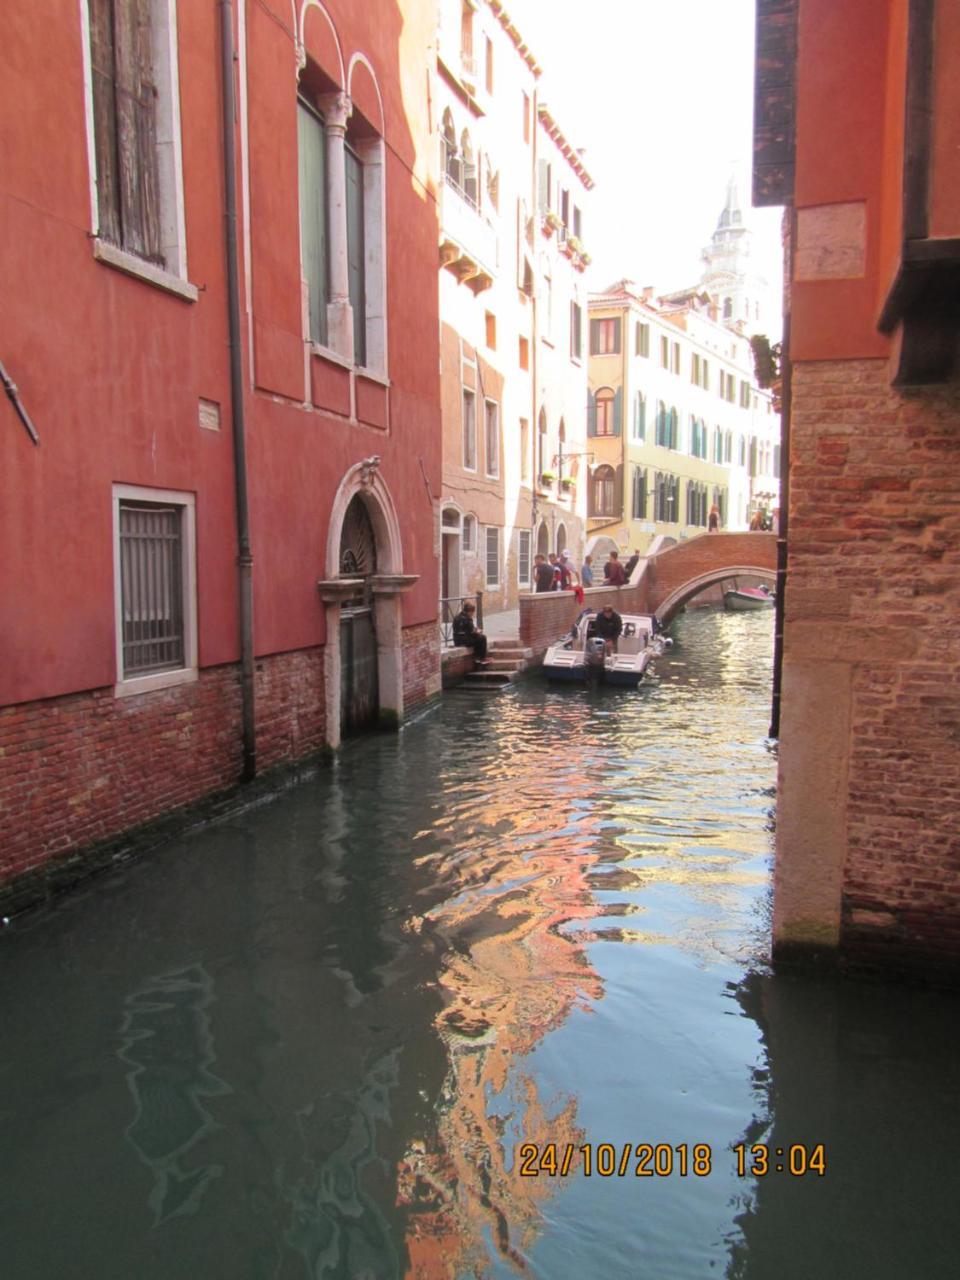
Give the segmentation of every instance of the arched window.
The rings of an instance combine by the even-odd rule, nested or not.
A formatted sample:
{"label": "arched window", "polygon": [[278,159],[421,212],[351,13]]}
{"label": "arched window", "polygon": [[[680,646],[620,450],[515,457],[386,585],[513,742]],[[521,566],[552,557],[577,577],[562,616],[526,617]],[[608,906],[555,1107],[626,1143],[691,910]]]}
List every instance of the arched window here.
{"label": "arched window", "polygon": [[459,189],[462,185],[463,178],[462,167],[457,144],[454,122],[449,107],[444,112],[442,120],[442,137],[443,167],[446,178]]}
{"label": "arched window", "polygon": [[728,297],[724,299],[723,308],[723,319],[731,319],[733,315],[733,303],[732,298]]}
{"label": "arched window", "polygon": [[539,527],[537,537],[537,553],[546,557],[549,551],[549,534],[546,522],[542,521]]}
{"label": "arched window", "polygon": [[632,501],[632,518],[636,520],[646,520],[647,512],[647,473],[644,468],[636,467],[633,474]]}
{"label": "arched window", "polygon": [[610,436],[615,434],[615,395],[612,389],[606,387],[598,390],[596,394],[596,436]]}
{"label": "arched window", "polygon": [[612,516],[616,514],[615,505],[615,493],[616,479],[613,467],[608,465],[601,465],[594,470],[591,487],[592,507],[590,514],[594,516]]}
{"label": "arched window", "polygon": [[679,416],[676,407],[671,407],[669,414],[669,440],[668,447],[676,451],[679,446]]}
{"label": "arched window", "polygon": [[478,168],[468,130],[464,130],[461,135],[460,145],[463,167],[462,190],[465,197],[475,208],[478,204],[479,185],[478,180]]}
{"label": "arched window", "polygon": [[476,538],[477,523],[476,518],[472,515],[465,515],[463,518],[463,523],[462,546],[463,550],[472,552],[476,550],[477,543]]}
{"label": "arched window", "polygon": [[536,475],[540,476],[545,471],[550,471],[547,449],[547,419],[545,409],[541,408],[538,418]]}
{"label": "arched window", "polygon": [[557,527],[556,540],[556,545],[555,550],[558,555],[566,548],[567,540],[565,525],[561,522]]}

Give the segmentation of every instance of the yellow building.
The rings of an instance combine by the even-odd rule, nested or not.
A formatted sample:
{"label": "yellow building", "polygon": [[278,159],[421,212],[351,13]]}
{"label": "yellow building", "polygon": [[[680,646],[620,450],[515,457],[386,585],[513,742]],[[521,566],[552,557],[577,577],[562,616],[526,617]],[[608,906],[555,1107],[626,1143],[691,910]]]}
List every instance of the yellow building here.
{"label": "yellow building", "polygon": [[603,293],[591,296],[589,307],[589,351],[588,436],[592,458],[588,499],[588,549],[601,554],[612,547],[644,554],[657,534],[679,540],[707,530],[711,508],[718,507],[720,529],[745,529],[755,511],[778,506],[779,418],[773,411],[771,396],[756,385],[749,343],[741,327],[718,321],[716,304],[708,294],[693,290],[655,300],[652,289],[638,289],[631,281],[620,281]]}

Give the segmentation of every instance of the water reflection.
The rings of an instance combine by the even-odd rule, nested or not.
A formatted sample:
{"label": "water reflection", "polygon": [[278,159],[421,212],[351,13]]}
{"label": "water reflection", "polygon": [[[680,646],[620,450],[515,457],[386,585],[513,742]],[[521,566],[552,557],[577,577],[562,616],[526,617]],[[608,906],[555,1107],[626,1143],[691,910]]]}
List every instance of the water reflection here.
{"label": "water reflection", "polygon": [[213,980],[201,964],[153,978],[129,996],[121,1034],[120,1059],[132,1068],[126,1078],[136,1109],[125,1136],[151,1171],[155,1182],[149,1197],[155,1226],[177,1215],[195,1213],[211,1180],[222,1175],[223,1167],[216,1163],[185,1164],[190,1151],[215,1129],[215,1121],[203,1102],[231,1091],[210,1069],[215,1059],[209,1011],[213,998]]}
{"label": "water reflection", "polygon": [[[770,619],[703,612],[682,619],[671,655],[637,694],[549,689],[532,679],[496,697],[457,695],[401,734],[350,742],[335,766],[273,805],[195,837],[97,885],[0,937],[5,1023],[0,1059],[0,1211],[4,1225],[3,1280],[63,1275],[148,1280],[187,1275],[296,1280],[625,1277],[935,1275],[956,1232],[945,1202],[957,1080],[956,1006],[790,984],[766,975],[774,756],[765,735],[769,707]],[[646,1142],[711,1146],[709,1177],[519,1177],[516,1146]],[[805,1142],[827,1142],[831,1172],[816,1181],[738,1178],[732,1148],[740,1141]],[[847,1245],[872,1231],[884,1247]]]}

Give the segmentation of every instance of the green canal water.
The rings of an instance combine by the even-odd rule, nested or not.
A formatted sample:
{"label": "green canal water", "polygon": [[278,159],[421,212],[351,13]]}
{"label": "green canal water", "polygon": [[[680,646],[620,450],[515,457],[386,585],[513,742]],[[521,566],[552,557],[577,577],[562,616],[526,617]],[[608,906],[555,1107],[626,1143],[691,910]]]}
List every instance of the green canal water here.
{"label": "green canal water", "polygon": [[957,1161],[960,1150],[960,1024],[957,1001],[932,994],[774,978],[767,969],[775,764],[768,728],[772,619],[707,611],[680,618],[674,648],[639,692],[555,690],[533,677],[499,695],[454,694],[404,732],[349,742],[336,764],[276,802],[185,839],[9,928],[0,939],[0,1275],[5,1280],[328,1280],[457,1280],[475,1277],[630,1280],[956,1277],[960,1264]]}

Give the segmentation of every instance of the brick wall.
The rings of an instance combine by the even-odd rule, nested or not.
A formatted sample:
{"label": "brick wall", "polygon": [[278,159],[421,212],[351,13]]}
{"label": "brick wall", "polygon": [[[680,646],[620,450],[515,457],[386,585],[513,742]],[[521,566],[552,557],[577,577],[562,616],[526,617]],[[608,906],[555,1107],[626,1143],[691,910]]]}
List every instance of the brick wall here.
{"label": "brick wall", "polygon": [[[803,874],[817,878],[816,847],[805,845],[802,827],[829,805],[837,846],[832,865],[821,868],[838,887],[837,924],[840,952],[849,963],[960,976],[960,411],[960,387],[929,389],[902,394],[890,387],[888,365],[881,360],[800,364],[795,367],[791,454],[791,500],[780,784],[783,799],[778,825],[778,929],[781,942],[802,942]],[[826,726],[814,722],[801,689],[815,690],[817,664],[839,693],[818,715],[839,725],[841,746],[831,771],[835,796],[814,785],[815,759],[800,752]],[[790,872],[789,859],[807,861]]]}
{"label": "brick wall", "polygon": [[435,620],[405,629],[403,635],[404,714],[408,715],[440,693],[441,685],[440,646],[439,625]]}
{"label": "brick wall", "polygon": [[473,649],[461,646],[445,648],[441,651],[442,681],[443,688],[454,687],[462,682],[465,676],[475,668],[476,661]]}
{"label": "brick wall", "polygon": [[525,594],[520,597],[520,636],[521,646],[532,649],[535,661],[541,659],[548,647],[566,635],[583,607],[599,609],[606,603],[611,603],[618,612],[646,612],[646,586],[626,588],[596,587],[584,591],[585,605],[579,604],[573,591]]}

